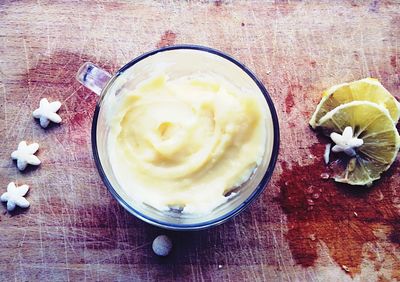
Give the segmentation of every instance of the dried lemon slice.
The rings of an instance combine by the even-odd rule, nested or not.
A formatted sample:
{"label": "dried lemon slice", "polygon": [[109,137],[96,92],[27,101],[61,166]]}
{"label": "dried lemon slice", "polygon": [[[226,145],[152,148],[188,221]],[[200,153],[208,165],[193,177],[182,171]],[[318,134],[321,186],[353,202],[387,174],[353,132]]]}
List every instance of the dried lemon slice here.
{"label": "dried lemon slice", "polygon": [[396,158],[400,145],[400,138],[394,123],[387,109],[375,103],[364,101],[355,101],[338,106],[323,116],[318,122],[317,127],[322,129],[323,132],[329,136],[332,132],[342,133],[346,127],[350,126],[354,133],[354,137],[362,139],[364,143],[355,150],[356,154],[352,157],[346,158],[347,162],[343,172],[335,177],[335,181],[346,183],[353,185],[369,185],[375,180],[380,178],[381,173],[387,170]]}
{"label": "dried lemon slice", "polygon": [[383,86],[377,79],[369,78],[365,78],[365,79],[337,85],[333,86],[325,91],[324,90],[323,96],[314,113],[310,121],[311,128],[315,128],[322,117],[330,111],[343,104],[354,101],[369,101],[375,103],[384,107],[388,110],[392,120],[393,120],[396,124],[400,116],[400,104]]}

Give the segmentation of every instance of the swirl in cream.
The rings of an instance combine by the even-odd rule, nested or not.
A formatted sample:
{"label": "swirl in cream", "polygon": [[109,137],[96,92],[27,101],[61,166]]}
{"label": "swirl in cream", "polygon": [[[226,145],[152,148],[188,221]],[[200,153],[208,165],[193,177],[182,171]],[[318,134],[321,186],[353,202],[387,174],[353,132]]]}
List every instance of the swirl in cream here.
{"label": "swirl in cream", "polygon": [[208,75],[186,76],[175,79],[169,79],[164,75],[158,75],[142,83],[133,90],[119,98],[114,115],[110,122],[108,149],[113,171],[121,186],[133,199],[141,201],[163,211],[178,206],[183,208],[184,212],[195,213],[208,212],[228,199],[224,195],[247,180],[262,159],[266,144],[265,106],[258,93],[247,92],[238,88],[221,77]]}

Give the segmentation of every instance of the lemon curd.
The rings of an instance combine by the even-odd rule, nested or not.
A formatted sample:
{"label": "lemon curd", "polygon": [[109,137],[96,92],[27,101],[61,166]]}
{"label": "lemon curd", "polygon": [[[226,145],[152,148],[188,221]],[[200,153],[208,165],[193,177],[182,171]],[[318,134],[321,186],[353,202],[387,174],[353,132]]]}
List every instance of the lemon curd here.
{"label": "lemon curd", "polygon": [[224,78],[216,75],[198,74],[171,79],[163,74],[154,76],[121,95],[116,101],[109,119],[108,152],[113,171],[120,185],[131,198],[163,211],[178,207],[186,213],[206,213],[228,200],[227,194],[247,180],[262,160],[266,144],[266,108],[263,96],[259,93],[253,93],[237,87]]}

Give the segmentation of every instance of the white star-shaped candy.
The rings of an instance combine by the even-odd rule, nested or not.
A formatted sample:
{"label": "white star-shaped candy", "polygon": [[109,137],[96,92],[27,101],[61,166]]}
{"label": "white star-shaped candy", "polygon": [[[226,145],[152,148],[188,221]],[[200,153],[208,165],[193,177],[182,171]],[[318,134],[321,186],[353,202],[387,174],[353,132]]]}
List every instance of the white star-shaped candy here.
{"label": "white star-shaped candy", "polygon": [[10,182],[7,187],[7,192],[3,193],[0,198],[2,202],[7,202],[7,210],[10,211],[14,210],[16,206],[18,206],[22,208],[28,208],[30,204],[24,197],[28,191],[29,190],[29,186],[28,185],[24,185],[17,187],[14,182]]}
{"label": "white star-shaped candy", "polygon": [[336,144],[332,149],[333,152],[344,152],[348,155],[350,156],[354,156],[356,155],[355,148],[357,148],[363,145],[363,140],[356,137],[353,137],[353,131],[352,127],[348,126],[344,130],[342,135],[339,134],[334,132],[330,135],[331,138]]}
{"label": "white star-shaped candy", "polygon": [[49,103],[47,99],[43,97],[40,101],[40,107],[33,112],[33,117],[36,118],[40,119],[40,125],[44,128],[45,128],[49,125],[50,121],[54,122],[55,123],[60,123],[62,119],[61,118],[56,112],[58,111],[62,104],[58,101],[56,101]]}
{"label": "white star-shaped candy", "polygon": [[12,152],[11,157],[12,159],[17,160],[17,165],[18,169],[22,171],[26,168],[28,164],[35,165],[39,165],[41,162],[38,157],[33,154],[38,150],[39,146],[39,144],[37,143],[33,143],[29,145],[27,145],[26,141],[21,141],[18,146],[18,148],[16,151]]}

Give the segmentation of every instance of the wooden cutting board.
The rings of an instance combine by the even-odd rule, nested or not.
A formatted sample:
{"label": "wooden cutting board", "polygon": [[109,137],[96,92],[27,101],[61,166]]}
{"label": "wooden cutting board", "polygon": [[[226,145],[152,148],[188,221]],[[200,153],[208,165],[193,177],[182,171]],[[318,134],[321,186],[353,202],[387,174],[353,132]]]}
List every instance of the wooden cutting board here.
{"label": "wooden cutting board", "polygon": [[[104,1],[0,1],[0,191],[4,192],[10,180],[31,186],[27,199],[32,203],[29,209],[7,214],[4,204],[0,206],[0,276],[2,281],[63,280],[113,281],[117,280],[246,281],[295,281],[400,280],[400,165],[398,160],[373,188],[356,188],[339,186],[320,177],[325,169],[322,159],[325,141],[309,129],[308,120],[325,88],[338,83],[371,76],[379,79],[391,93],[400,98],[400,2],[375,0],[362,1]],[[246,211],[227,223],[205,231],[180,233],[161,230],[144,223],[127,213],[108,193],[97,172],[91,153],[90,128],[97,97],[77,83],[73,77],[80,65],[89,60],[113,72],[128,61],[144,52],[163,46],[182,43],[202,44],[219,49],[233,56],[253,70],[269,90],[279,115],[281,130],[281,149],[275,172],[265,192]],[[40,143],[39,157],[43,162],[40,167],[19,172],[9,156],[21,140]],[[60,112],[64,123],[43,130],[31,115],[42,97],[63,102]],[[166,233],[174,240],[174,250],[168,258],[157,258],[151,251],[151,243],[155,236]]]}

